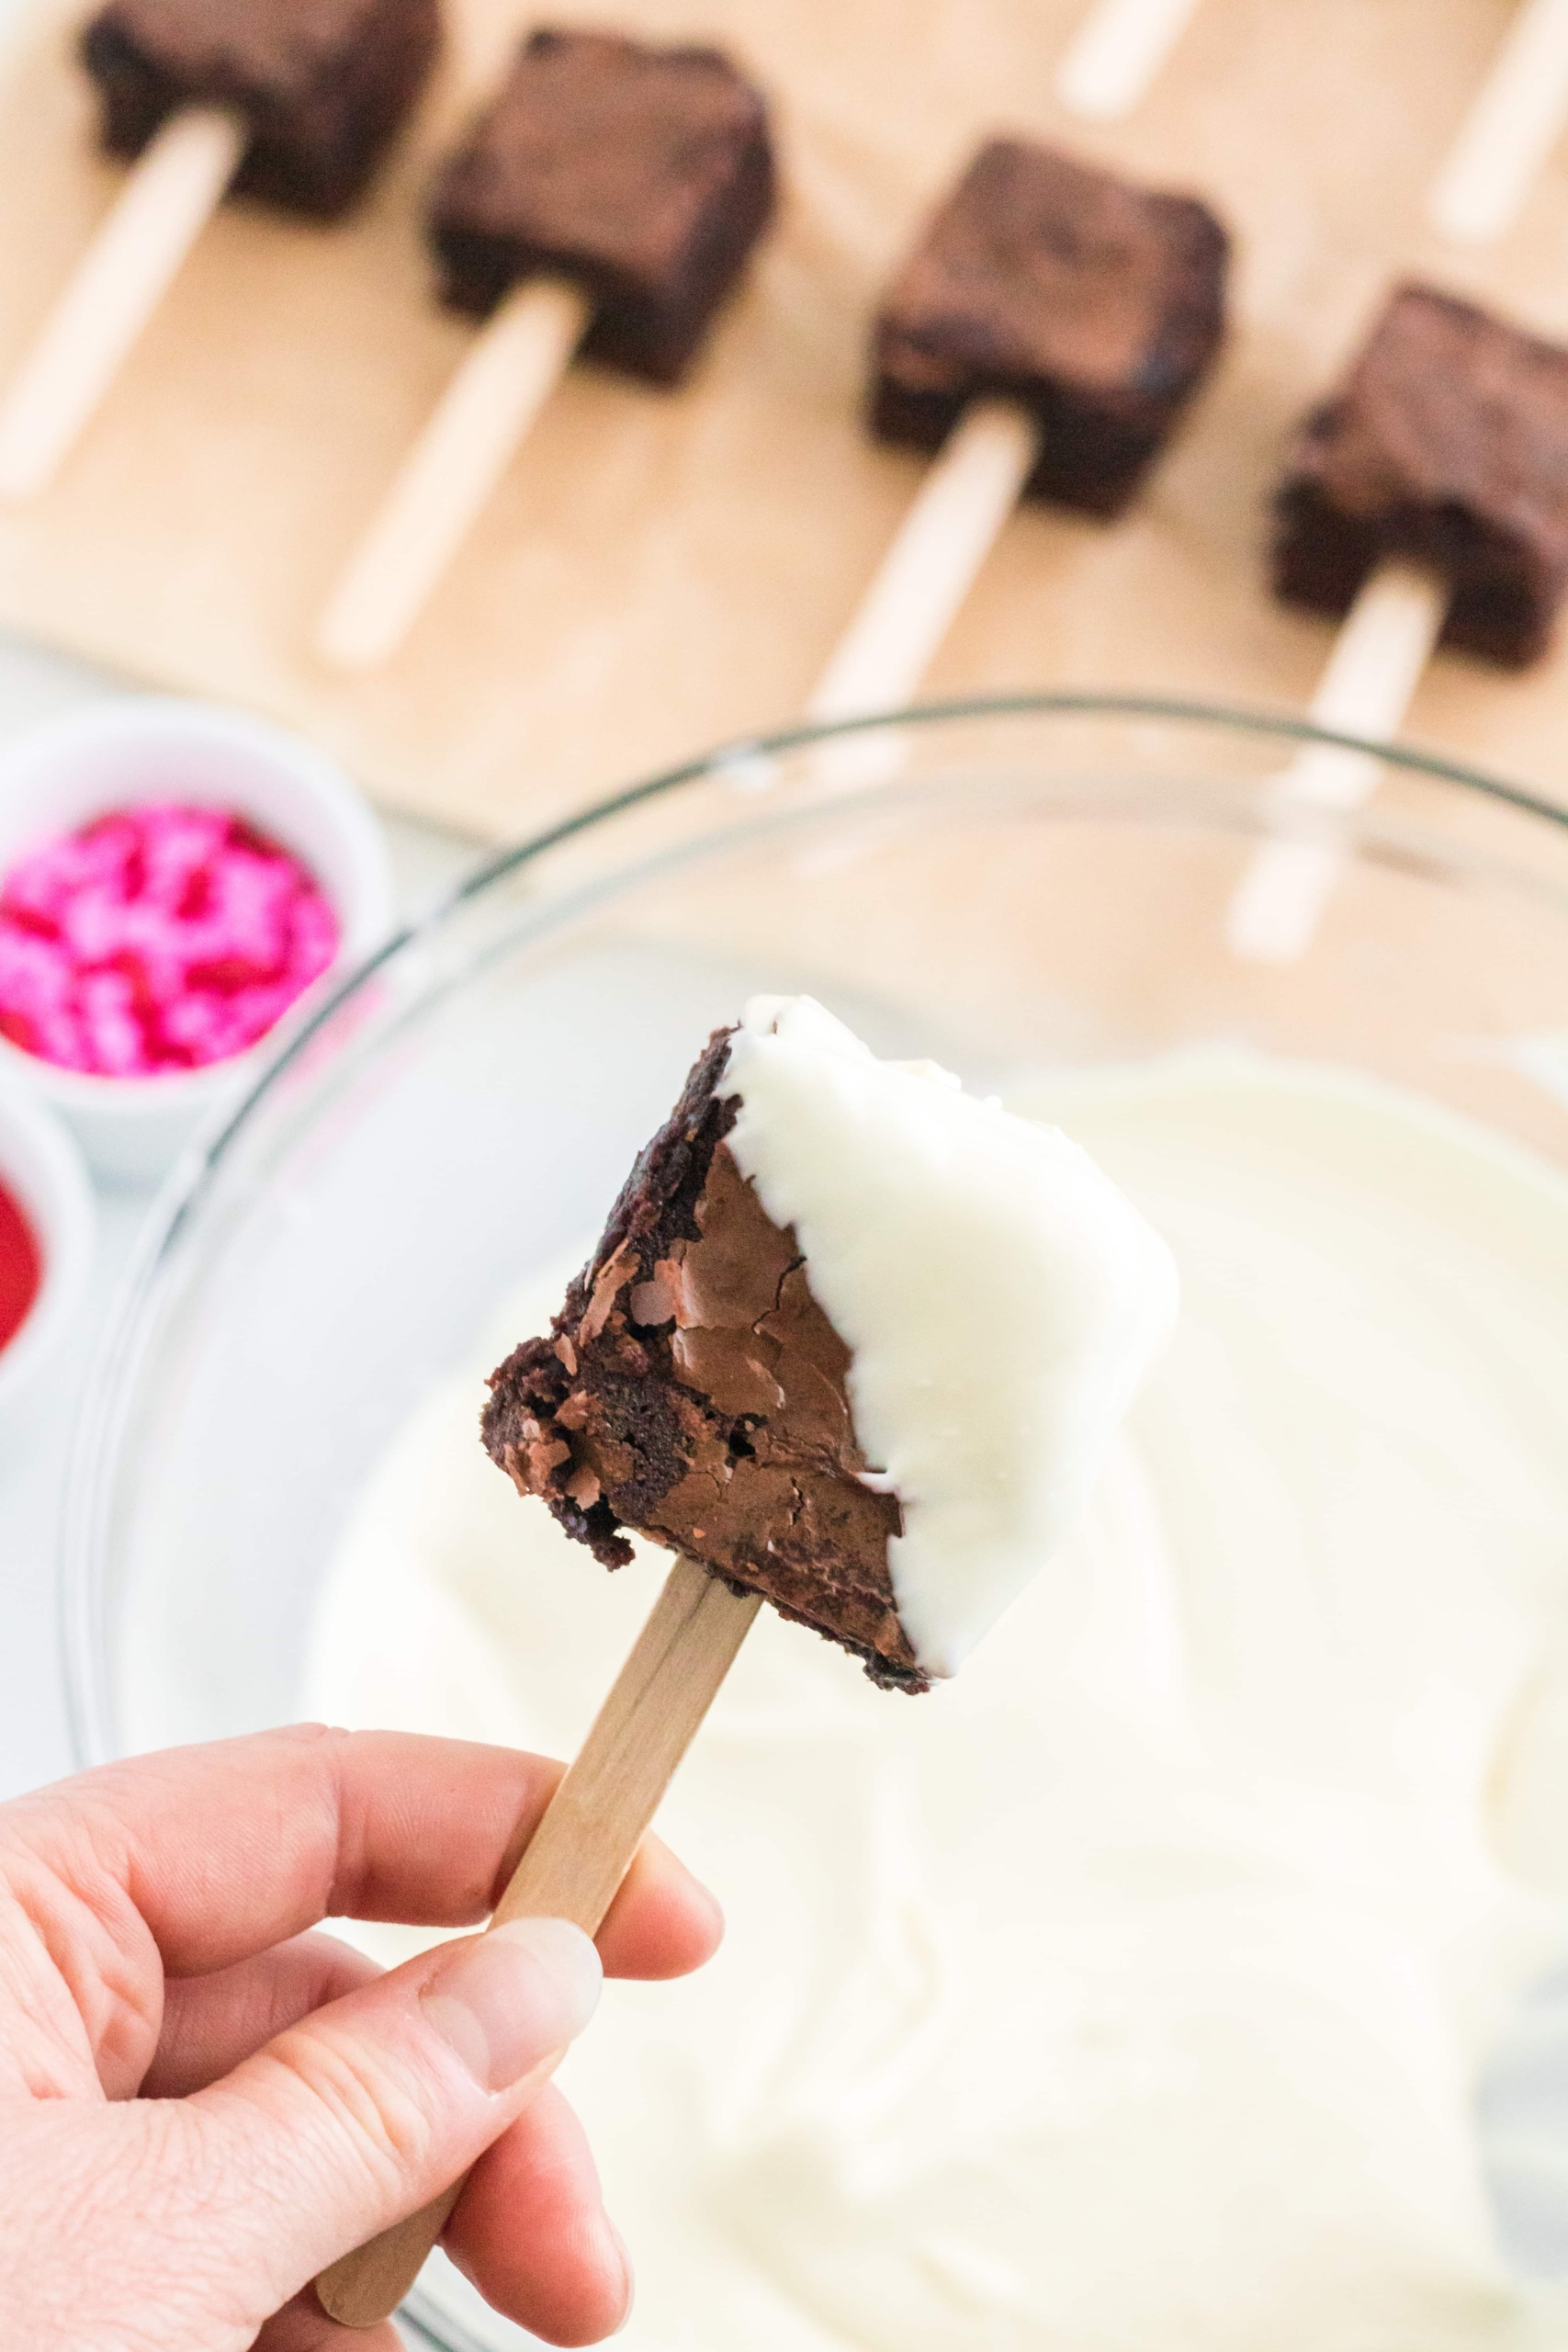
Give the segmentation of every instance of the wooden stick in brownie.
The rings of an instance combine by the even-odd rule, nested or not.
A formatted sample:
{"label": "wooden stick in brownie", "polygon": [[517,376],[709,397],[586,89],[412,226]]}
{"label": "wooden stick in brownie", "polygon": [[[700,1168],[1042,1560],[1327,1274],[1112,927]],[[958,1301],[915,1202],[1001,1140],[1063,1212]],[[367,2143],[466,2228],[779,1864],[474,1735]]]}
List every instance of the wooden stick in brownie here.
{"label": "wooden stick in brownie", "polygon": [[[1286,602],[1346,619],[1308,714],[1319,726],[1379,741],[1396,734],[1429,658],[1440,643],[1508,668],[1526,667],[1546,652],[1568,582],[1568,352],[1431,287],[1409,283],[1394,290],[1337,390],[1307,415],[1288,454],[1275,503],[1274,590]],[[1337,873],[1337,857],[1323,842],[1280,837],[1256,854],[1233,897],[1227,931],[1235,951],[1254,960],[1292,961],[1308,947]],[[1283,810],[1353,810],[1375,788],[1381,766],[1374,755],[1322,746],[1306,749],[1280,784]]]}
{"label": "wooden stick in brownie", "polygon": [[765,100],[716,48],[652,46],[604,31],[537,29],[526,42],[502,87],[445,168],[435,192],[430,225],[446,303],[487,323],[409,455],[328,605],[318,632],[319,651],[337,667],[367,668],[387,660],[401,641],[576,352],[660,387],[681,381],[772,213],[775,175]]}
{"label": "wooden stick in brownie", "polygon": [[[492,1376],[482,1439],[496,1463],[610,1569],[631,1560],[630,1530],[679,1555],[663,1597],[531,1843],[497,1917],[563,1915],[594,1933],[666,1785],[762,1600],[854,1654],[876,1684],[916,1694],[952,1672],[1055,1549],[1083,1507],[1117,1429],[1176,1317],[1177,1273],[1166,1245],[1083,1151],[1060,1134],[970,1096],[932,1063],[885,1063],[811,999],[759,999],[707,1044],[669,1119],[638,1159],[595,1251],[547,1335],[525,1341]],[[362,2325],[391,2310],[450,2213],[456,2191],[317,2281],[332,2315]]]}
{"label": "wooden stick in brownie", "polygon": [[48,488],[212,212],[231,189],[320,220],[336,218],[357,199],[423,85],[440,40],[436,0],[110,0],[82,34],[81,57],[99,93],[103,145],[133,163],[124,187],[0,402],[0,496],[21,502]]}
{"label": "wooden stick in brownie", "polygon": [[1198,6],[1198,0],[1092,0],[1058,64],[1054,84],[1058,99],[1073,112],[1089,120],[1109,121],[1129,114],[1147,93]]}
{"label": "wooden stick in brownie", "polygon": [[1568,118],[1568,0],[1521,0],[1484,80],[1429,193],[1427,214],[1438,233],[1457,243],[1480,247],[1502,237],[1526,200]]}
{"label": "wooden stick in brownie", "polygon": [[886,297],[876,323],[870,424],[877,437],[937,458],[810,699],[809,715],[827,721],[895,707],[911,696],[1019,497],[1028,496],[1110,518],[1128,504],[1213,360],[1223,334],[1228,236],[1201,201],[1145,189],[1043,147],[1010,138],[984,145],[936,214]]}

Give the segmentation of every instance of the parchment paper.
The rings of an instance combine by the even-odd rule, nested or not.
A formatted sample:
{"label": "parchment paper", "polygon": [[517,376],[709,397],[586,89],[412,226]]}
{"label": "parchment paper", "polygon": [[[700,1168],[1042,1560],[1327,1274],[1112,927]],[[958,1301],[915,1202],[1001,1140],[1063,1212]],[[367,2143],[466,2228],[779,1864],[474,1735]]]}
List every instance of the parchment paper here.
{"label": "parchment paper", "polygon": [[[1299,708],[1326,653],[1329,629],[1273,607],[1260,569],[1265,504],[1283,434],[1352,345],[1392,275],[1412,268],[1568,338],[1568,155],[1556,155],[1507,241],[1483,256],[1454,255],[1426,232],[1421,199],[1509,18],[1506,0],[1202,0],[1168,67],[1130,123],[1091,130],[1055,105],[1050,76],[1083,0],[554,0],[549,16],[723,40],[775,94],[787,195],[782,220],[689,389],[666,397],[581,368],[562,389],[401,656],[378,676],[344,683],[312,662],[309,631],[329,584],[471,331],[433,307],[417,209],[434,159],[535,12],[491,0],[459,0],[447,70],[367,209],[332,232],[232,204],[213,223],[59,485],[32,510],[0,516],[0,620],[149,681],[251,705],[316,736],[390,806],[500,837],[699,748],[797,712],[919,477],[916,461],[869,446],[857,419],[866,324],[879,287],[923,212],[984,131],[1013,126],[1216,202],[1238,236],[1234,334],[1223,368],[1135,512],[1112,528],[1029,509],[1012,522],[928,681],[930,693],[1055,684],[1147,687]],[[89,99],[70,55],[73,11],[43,6],[10,54],[0,93],[0,369],[11,366],[118,181],[91,148]],[[1568,652],[1521,680],[1445,656],[1427,675],[1407,730],[1568,799]]]}

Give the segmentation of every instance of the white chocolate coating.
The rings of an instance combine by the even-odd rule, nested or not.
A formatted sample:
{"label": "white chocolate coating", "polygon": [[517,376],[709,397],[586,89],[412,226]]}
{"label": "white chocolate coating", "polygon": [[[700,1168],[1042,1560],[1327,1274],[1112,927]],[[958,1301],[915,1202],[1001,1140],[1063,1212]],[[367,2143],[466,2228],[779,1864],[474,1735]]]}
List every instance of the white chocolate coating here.
{"label": "white chocolate coating", "polygon": [[1179,1283],[1169,1250],[1127,1198],[1061,1130],[971,1096],[936,1064],[884,1062],[812,998],[753,1000],[732,1043],[721,1089],[741,1100],[728,1146],[775,1224],[795,1227],[813,1294],[852,1353],[847,1385],[862,1449],[903,1505],[904,1532],[887,1546],[897,1613],[923,1668],[948,1677],[1068,1534],[1100,1476],[1112,1439],[1175,1322]]}
{"label": "white chocolate coating", "polygon": [[[660,1829],[721,1894],[729,1933],[716,1962],[685,1984],[615,1985],[562,2076],[589,2129],[640,2278],[631,2352],[1557,2352],[1568,2322],[1516,2289],[1499,2264],[1478,2167],[1471,2079],[1518,1991],[1568,1935],[1568,1183],[1506,1144],[1359,1080],[1260,1060],[1190,1058],[1032,1090],[1168,1238],[1182,1273],[1183,1314],[1077,1530],[954,1681],[915,1702],[873,1690],[843,1655],[764,1610],[660,1816]],[[568,1268],[551,1269],[409,1425],[363,1498],[318,1621],[304,1705],[332,1716],[572,1751],[651,1602],[662,1561],[604,1576],[484,1459],[473,1432],[478,1376],[557,1303]]]}

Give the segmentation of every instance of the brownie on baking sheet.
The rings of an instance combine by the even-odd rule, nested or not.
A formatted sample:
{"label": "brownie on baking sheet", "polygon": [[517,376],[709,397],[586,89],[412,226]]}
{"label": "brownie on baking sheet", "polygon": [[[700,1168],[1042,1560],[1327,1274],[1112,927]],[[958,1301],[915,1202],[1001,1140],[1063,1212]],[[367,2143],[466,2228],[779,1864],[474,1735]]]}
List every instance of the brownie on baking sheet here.
{"label": "brownie on baking sheet", "polygon": [[764,98],[716,48],[658,47],[607,32],[540,28],[525,42],[506,82],[439,177],[430,227],[441,266],[443,299],[460,311],[485,316],[520,278],[558,273],[584,286],[597,306],[583,348],[587,355],[664,385],[675,382],[689,365],[716,311],[737,277],[773,210],[775,175]]}
{"label": "brownie on baking sheet", "polygon": [[333,217],[355,201],[422,88],[440,41],[436,0],[110,0],[84,29],[81,55],[99,91],[103,143],[112,152],[134,157],[175,111],[191,103],[232,107],[248,121],[251,141],[235,184],[237,190],[315,216]]}
{"label": "brownie on baking sheet", "polygon": [[967,403],[979,395],[1008,396],[1037,414],[1043,433],[1041,455],[1025,493],[1105,516],[1125,506],[1213,359],[1222,337],[1229,237],[1201,201],[1145,189],[1045,147],[1010,138],[986,143],[934,216],[883,303],[874,332],[871,426],[880,438],[935,452]]}
{"label": "brownie on baking sheet", "polygon": [[812,1294],[795,1233],[773,1224],[726,1143],[739,1104],[723,1089],[730,1030],[711,1038],[670,1118],[637,1159],[591,1263],[574,1282],[548,1336],[525,1341],[492,1375],[481,1428],[486,1449],[524,1494],[542,1497],[562,1526],[609,1568],[629,1562],[628,1527],[698,1561],[736,1588],[760,1591],[780,1611],[853,1652],[874,1682],[916,1694],[930,1687],[896,1611],[887,1545],[903,1529],[898,1498],[867,1484],[845,1384],[852,1354]]}
{"label": "brownie on baking sheet", "polygon": [[1335,394],[1308,415],[1287,458],[1277,500],[1272,578],[1281,598],[1329,614],[1342,614],[1380,560],[1400,555],[1430,566],[1453,582],[1443,641],[1510,667],[1526,665],[1545,650],[1568,578],[1568,350],[1522,332],[1467,302],[1419,284],[1396,288]]}

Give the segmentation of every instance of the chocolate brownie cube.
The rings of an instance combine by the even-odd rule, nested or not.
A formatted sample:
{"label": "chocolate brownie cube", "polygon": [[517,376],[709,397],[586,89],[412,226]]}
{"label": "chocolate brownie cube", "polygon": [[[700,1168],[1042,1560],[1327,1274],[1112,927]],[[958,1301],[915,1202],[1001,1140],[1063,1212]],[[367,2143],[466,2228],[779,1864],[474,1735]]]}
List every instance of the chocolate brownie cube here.
{"label": "chocolate brownie cube", "polygon": [[886,441],[937,451],[968,402],[981,396],[1007,396],[1038,416],[1043,440],[1026,494],[1108,517],[1123,509],[1212,363],[1222,339],[1229,237],[1218,219],[1198,199],[1147,190],[1043,146],[1003,139],[984,145],[937,213],[884,301],[875,327],[871,429]]}
{"label": "chocolate brownie cube", "polygon": [[1512,327],[1475,306],[1422,285],[1396,288],[1336,393],[1308,414],[1288,456],[1276,502],[1272,580],[1280,598],[1329,615],[1346,612],[1373,568],[1397,556],[1431,568],[1452,584],[1442,640],[1501,664],[1522,667],[1545,651],[1568,578],[1568,350]]}
{"label": "chocolate brownie cube", "polygon": [[518,280],[547,273],[580,283],[596,305],[583,350],[591,356],[660,384],[675,383],[688,367],[716,309],[738,277],[773,207],[774,168],[764,98],[716,48],[658,47],[606,32],[539,28],[529,38],[498,95],[441,174],[430,220],[446,302],[476,316],[487,315]]}
{"label": "chocolate brownie cube", "polygon": [[235,184],[237,190],[315,217],[333,218],[355,202],[422,88],[440,44],[436,0],[111,0],[84,29],[81,55],[99,91],[103,143],[113,153],[134,157],[173,113],[194,103],[234,108],[244,118],[251,138]]}
{"label": "chocolate brownie cube", "polygon": [[726,1143],[739,1106],[723,1085],[731,1030],[711,1038],[670,1118],[638,1158],[590,1265],[574,1280],[548,1336],[525,1341],[492,1375],[481,1428],[486,1449],[524,1494],[543,1498],[561,1525],[611,1569],[631,1560],[626,1528],[698,1561],[736,1589],[761,1592],[780,1611],[854,1653],[875,1683],[917,1694],[930,1685],[897,1614],[888,1558],[888,1540],[903,1532],[898,1497],[866,1482],[846,1385],[852,1353],[811,1293],[796,1234],[773,1223]]}

